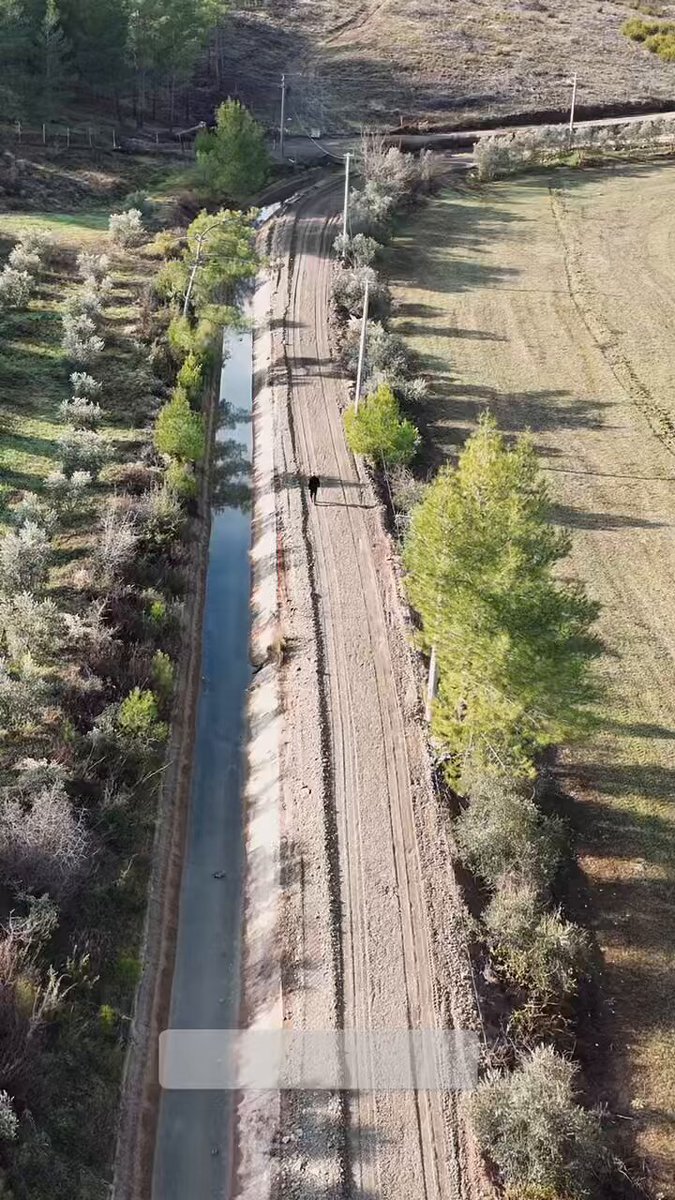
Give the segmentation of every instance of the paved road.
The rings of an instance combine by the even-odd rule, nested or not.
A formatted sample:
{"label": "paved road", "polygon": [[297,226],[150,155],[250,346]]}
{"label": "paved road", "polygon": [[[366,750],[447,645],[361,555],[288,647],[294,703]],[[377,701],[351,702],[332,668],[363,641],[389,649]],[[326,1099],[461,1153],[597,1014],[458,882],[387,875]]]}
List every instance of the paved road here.
{"label": "paved road", "polygon": [[[279,219],[275,254],[286,260],[278,293],[283,302],[278,314],[283,320],[296,460],[282,464],[291,480],[317,471],[323,482],[316,507],[310,505],[307,531],[319,600],[323,670],[317,684],[324,692],[339,861],[344,1027],[362,1030],[433,1029],[441,1026],[425,889],[431,882],[422,855],[430,850],[428,836],[420,831],[420,813],[431,800],[423,737],[410,709],[415,690],[386,545],[376,506],[345,443],[341,412],[347,398],[346,384],[331,363],[327,319],[331,268],[330,249],[339,227],[340,188],[330,184],[315,191]],[[452,1200],[470,1195],[467,1151],[452,1097],[411,1092],[355,1094],[350,1107],[349,1153],[354,1194],[374,1200]],[[451,890],[447,863],[435,862],[447,897]]]}

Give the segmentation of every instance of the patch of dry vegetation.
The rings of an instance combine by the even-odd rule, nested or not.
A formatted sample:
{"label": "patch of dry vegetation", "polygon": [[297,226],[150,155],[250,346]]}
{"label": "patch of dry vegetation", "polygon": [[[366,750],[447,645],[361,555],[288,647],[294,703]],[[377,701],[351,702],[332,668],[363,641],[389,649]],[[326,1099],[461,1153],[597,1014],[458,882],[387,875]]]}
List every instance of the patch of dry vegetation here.
{"label": "patch of dry vegetation", "polygon": [[[654,99],[670,100],[673,95],[673,68],[622,35],[622,26],[635,9],[625,3],[577,0],[573,5],[556,0],[430,0],[425,4],[387,0],[319,1],[311,6],[291,6],[272,0],[263,9],[236,12],[230,19],[223,52],[227,74],[250,107],[272,124],[278,121],[279,77],[282,70],[289,72],[288,112],[294,129],[351,130],[363,122],[385,126],[424,122],[462,122],[519,111],[564,110],[569,103],[568,77],[573,70],[579,72],[579,104],[592,105]],[[658,16],[675,16],[674,4],[660,4]],[[249,75],[241,63],[255,64]]]}

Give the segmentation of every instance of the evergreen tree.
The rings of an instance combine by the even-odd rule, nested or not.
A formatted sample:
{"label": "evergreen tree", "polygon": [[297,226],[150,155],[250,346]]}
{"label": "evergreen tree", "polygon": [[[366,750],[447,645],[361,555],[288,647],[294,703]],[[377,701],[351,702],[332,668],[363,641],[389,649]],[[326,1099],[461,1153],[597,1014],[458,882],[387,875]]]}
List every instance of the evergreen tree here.
{"label": "evergreen tree", "polygon": [[244,201],[254,195],[264,184],[269,174],[269,158],[263,129],[239,102],[229,99],[217,109],[215,131],[205,131],[198,136],[196,145],[197,159],[196,173],[199,184],[208,200],[221,201],[225,198]]}
{"label": "evergreen tree", "polygon": [[42,89],[42,113],[45,119],[51,119],[56,115],[68,92],[69,58],[70,48],[60,23],[60,17],[54,0],[47,0],[44,16],[40,26],[39,46],[42,68],[40,74]]}
{"label": "evergreen tree", "polygon": [[64,32],[73,50],[73,61],[76,77],[87,90],[97,95],[110,96],[119,96],[124,89],[129,74],[127,64],[128,14],[124,0],[60,0],[59,5]]}
{"label": "evergreen tree", "polygon": [[398,401],[391,387],[387,384],[381,384],[373,394],[365,398],[357,411],[350,407],[345,414],[345,424],[347,440],[351,450],[368,458],[377,465],[391,466],[407,464],[414,456],[420,440],[418,430],[410,421],[401,417]]}
{"label": "evergreen tree", "polygon": [[413,515],[405,553],[408,594],[423,623],[423,645],[437,648],[441,684],[433,718],[433,730],[459,760],[469,754],[482,761],[528,768],[539,749],[583,732],[590,723],[589,706],[597,693],[589,671],[590,661],[601,652],[601,643],[590,631],[599,611],[579,585],[562,583],[554,574],[556,566],[570,551],[570,535],[550,525],[548,493],[539,473],[530,439],[521,439],[514,449],[507,447],[492,418],[486,414],[460,456],[458,467],[442,469]]}

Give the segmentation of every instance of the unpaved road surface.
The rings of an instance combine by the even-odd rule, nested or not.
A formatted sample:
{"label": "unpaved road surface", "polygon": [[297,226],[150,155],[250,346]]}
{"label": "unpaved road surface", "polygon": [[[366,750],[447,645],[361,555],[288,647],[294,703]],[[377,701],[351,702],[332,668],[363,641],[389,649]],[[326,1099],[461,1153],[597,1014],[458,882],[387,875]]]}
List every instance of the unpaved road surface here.
{"label": "unpaved road surface", "polygon": [[[341,412],[348,400],[347,386],[329,359],[328,310],[332,243],[338,231],[339,186],[320,186],[277,221],[271,252],[276,285],[272,307],[278,439],[277,458],[278,517],[283,548],[282,614],[291,653],[284,671],[285,744],[282,761],[285,922],[284,1021],[288,1027],[322,1028],[325,1022],[365,1031],[477,1026],[459,899],[454,882],[447,820],[434,795],[421,722],[418,680],[398,592],[395,564],[373,492],[345,445]],[[280,1170],[284,1194],[338,1196],[346,1190],[371,1199],[447,1200],[476,1194],[477,1164],[466,1130],[461,1096],[410,1091],[353,1093],[349,1098],[286,1095]],[[302,481],[315,471],[323,481],[316,506],[310,505]]]}

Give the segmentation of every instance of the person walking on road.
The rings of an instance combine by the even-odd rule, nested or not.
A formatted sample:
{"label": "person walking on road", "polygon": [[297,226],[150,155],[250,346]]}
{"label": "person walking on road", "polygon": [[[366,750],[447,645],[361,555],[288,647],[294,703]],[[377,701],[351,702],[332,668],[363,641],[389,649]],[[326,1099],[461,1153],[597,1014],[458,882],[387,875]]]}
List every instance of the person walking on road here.
{"label": "person walking on road", "polygon": [[309,477],[309,484],[308,482],[309,491],[312,503],[316,504],[317,495],[320,485],[320,478],[314,474]]}

